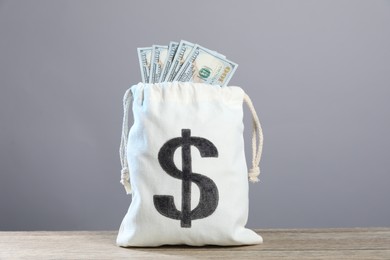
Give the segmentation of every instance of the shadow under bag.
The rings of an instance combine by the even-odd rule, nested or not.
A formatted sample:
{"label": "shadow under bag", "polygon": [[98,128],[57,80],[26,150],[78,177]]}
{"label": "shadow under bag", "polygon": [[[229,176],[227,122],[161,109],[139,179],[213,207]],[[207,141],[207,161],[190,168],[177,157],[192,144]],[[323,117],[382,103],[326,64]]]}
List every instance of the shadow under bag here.
{"label": "shadow under bag", "polygon": [[[248,180],[256,182],[260,173],[259,164],[261,156],[263,141],[262,129],[251,100],[240,87],[223,87],[201,83],[179,82],[167,82],[154,84],[140,83],[129,88],[124,95],[124,113],[120,153],[122,168],[121,181],[128,194],[132,193],[132,202],[121,224],[117,238],[117,245],[124,247],[140,246],[138,247],[183,244],[195,246],[210,245],[245,245],[262,243],[262,237],[249,229],[245,228],[248,216]],[[247,104],[252,114],[253,123],[252,142],[253,157],[251,167],[248,174],[245,156],[243,132],[243,103]],[[131,100],[134,122],[129,132],[128,126],[128,116]]]}

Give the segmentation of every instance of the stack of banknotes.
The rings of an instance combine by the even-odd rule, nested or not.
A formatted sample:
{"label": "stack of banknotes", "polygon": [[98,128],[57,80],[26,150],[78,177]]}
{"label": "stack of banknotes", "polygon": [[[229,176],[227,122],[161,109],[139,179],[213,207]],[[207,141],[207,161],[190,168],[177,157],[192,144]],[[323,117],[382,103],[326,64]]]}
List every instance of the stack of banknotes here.
{"label": "stack of banknotes", "polygon": [[226,86],[239,65],[229,60],[223,55],[215,51],[210,50],[199,45],[183,40],[179,42],[170,42],[168,46],[162,45],[154,45],[151,47],[137,48],[138,55],[142,79],[143,83],[153,83],[179,81],[186,82],[195,82],[206,83],[215,85]]}

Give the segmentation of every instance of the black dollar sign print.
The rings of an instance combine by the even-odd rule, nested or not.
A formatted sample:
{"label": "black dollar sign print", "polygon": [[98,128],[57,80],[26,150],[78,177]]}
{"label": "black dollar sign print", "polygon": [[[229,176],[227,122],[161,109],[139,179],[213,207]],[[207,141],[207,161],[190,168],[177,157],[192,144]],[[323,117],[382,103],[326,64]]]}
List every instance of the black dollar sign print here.
{"label": "black dollar sign print", "polygon": [[[190,228],[192,220],[204,218],[210,216],[215,210],[218,204],[218,190],[216,184],[209,178],[200,174],[192,172],[191,145],[195,146],[199,150],[201,157],[218,157],[218,151],[214,144],[205,138],[197,137],[191,137],[191,129],[182,129],[182,137],[173,138],[165,143],[161,148],[158,155],[158,159],[161,166],[166,173],[175,178],[182,180],[182,200],[181,211],[177,210],[174,204],[174,197],[169,195],[153,195],[154,205],[159,213],[169,218],[181,220],[181,227]],[[199,204],[191,211],[191,185],[193,181],[200,188],[200,195]],[[181,146],[182,148],[182,168],[181,172],[175,165],[173,159],[176,149]]]}

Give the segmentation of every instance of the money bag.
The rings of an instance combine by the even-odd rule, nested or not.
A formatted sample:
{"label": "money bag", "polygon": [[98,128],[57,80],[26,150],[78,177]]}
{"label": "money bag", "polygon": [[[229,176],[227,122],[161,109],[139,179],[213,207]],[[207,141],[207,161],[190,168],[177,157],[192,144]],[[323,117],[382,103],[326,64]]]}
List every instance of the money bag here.
{"label": "money bag", "polygon": [[[132,195],[131,204],[120,226],[116,242],[119,247],[141,247],[182,244],[195,246],[212,245],[226,246],[258,244],[263,242],[261,235],[245,227],[248,216],[249,199],[248,190],[249,186],[248,181],[256,182],[260,173],[259,164],[261,156],[263,141],[261,125],[251,100],[240,87],[231,86],[223,87],[202,83],[180,82],[166,82],[162,83],[140,83],[131,87],[126,91],[123,101],[124,112],[120,153],[122,169],[120,182],[124,185],[127,193]],[[252,135],[252,159],[249,171],[246,162],[243,133],[244,127],[243,103],[247,104],[252,115],[253,128]],[[129,114],[131,103],[134,122],[129,130]]]}

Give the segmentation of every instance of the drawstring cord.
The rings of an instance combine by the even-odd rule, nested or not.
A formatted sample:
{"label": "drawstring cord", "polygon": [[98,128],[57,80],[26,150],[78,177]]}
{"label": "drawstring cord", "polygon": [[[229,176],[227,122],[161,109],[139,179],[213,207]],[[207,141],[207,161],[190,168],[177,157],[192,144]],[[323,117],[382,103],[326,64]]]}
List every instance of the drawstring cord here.
{"label": "drawstring cord", "polygon": [[[259,180],[260,170],[259,165],[261,157],[263,144],[263,135],[261,125],[258,116],[251,100],[246,93],[244,96],[244,101],[247,105],[252,115],[252,167],[249,169],[248,174],[249,180],[252,182],[258,182]],[[123,99],[123,107],[124,111],[123,118],[122,133],[120,147],[119,151],[120,155],[121,166],[122,166],[120,183],[124,186],[127,194],[131,194],[132,190],[130,180],[130,174],[128,166],[127,155],[127,147],[129,127],[128,124],[128,116],[130,105],[132,98],[132,93],[130,87],[125,93]]]}
{"label": "drawstring cord", "polygon": [[131,187],[130,178],[130,174],[128,166],[127,155],[127,147],[129,127],[128,124],[128,117],[129,109],[132,97],[132,93],[130,87],[125,93],[123,99],[123,107],[124,111],[123,120],[121,140],[119,151],[121,164],[122,167],[121,172],[121,178],[120,182],[124,187],[126,191],[127,194],[131,194],[132,190]]}
{"label": "drawstring cord", "polygon": [[[247,105],[252,115],[252,125],[253,123],[252,130],[252,166],[249,170],[248,175],[250,181],[253,182],[258,182],[259,180],[260,170],[259,165],[262,153],[263,143],[263,134],[259,118],[258,117],[255,109],[251,100],[247,94],[245,94],[244,97],[244,101]],[[258,142],[257,144],[257,140],[258,138]]]}

